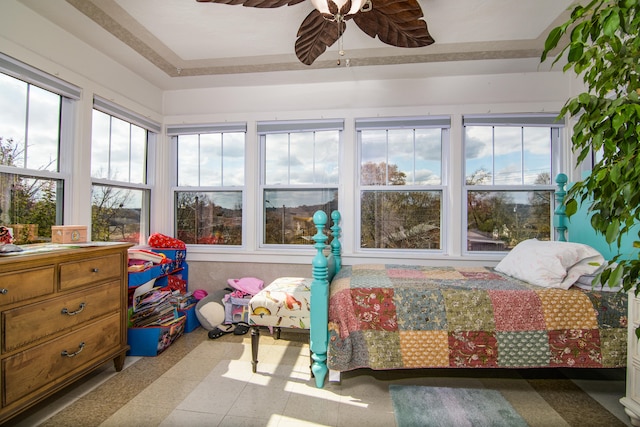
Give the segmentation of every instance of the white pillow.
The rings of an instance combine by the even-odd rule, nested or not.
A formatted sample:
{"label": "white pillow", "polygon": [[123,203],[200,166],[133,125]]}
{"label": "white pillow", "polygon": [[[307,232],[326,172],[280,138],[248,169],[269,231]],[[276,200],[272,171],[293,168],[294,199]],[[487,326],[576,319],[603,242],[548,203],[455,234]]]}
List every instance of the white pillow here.
{"label": "white pillow", "polygon": [[530,239],[520,243],[509,252],[494,269],[499,272],[535,285],[550,288],[567,289],[573,285],[581,275],[594,274],[604,262],[603,256],[595,249],[585,244],[553,241],[540,241],[536,239]]}
{"label": "white pillow", "polygon": [[[595,283],[593,282],[597,274],[601,272],[608,264],[605,263],[600,267],[592,274],[586,274],[579,277],[574,286],[587,290],[593,290],[605,292],[619,292],[622,288],[622,277],[615,287],[610,287],[608,283],[603,285],[600,283]],[[614,270],[617,266],[617,263],[612,263],[610,268]]]}

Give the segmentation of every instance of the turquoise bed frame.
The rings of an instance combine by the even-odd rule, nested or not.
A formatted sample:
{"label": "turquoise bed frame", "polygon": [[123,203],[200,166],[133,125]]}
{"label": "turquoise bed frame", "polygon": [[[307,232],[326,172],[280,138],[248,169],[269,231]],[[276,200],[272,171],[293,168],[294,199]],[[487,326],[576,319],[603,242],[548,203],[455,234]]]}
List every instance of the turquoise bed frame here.
{"label": "turquoise bed frame", "polygon": [[[328,316],[329,288],[332,277],[340,270],[342,265],[340,236],[341,232],[340,222],[341,216],[339,212],[334,210],[331,214],[332,224],[330,228],[333,238],[330,245],[330,250],[331,263],[325,254],[326,244],[328,237],[326,231],[328,218],[326,213],[318,210],[313,217],[317,232],[314,236],[316,254],[312,261],[312,278],[310,304],[310,346],[312,362],[311,370],[318,388],[322,388],[329,371],[327,365],[327,354],[329,334],[328,329]],[[606,260],[610,260],[619,253],[616,246],[609,245],[601,234],[595,232],[591,226],[589,212],[586,206],[581,207],[575,214],[568,218],[565,212],[564,202],[568,180],[566,174],[559,174],[556,179],[558,188],[555,192],[556,209],[554,211],[554,227],[556,231],[556,240],[583,243],[590,245],[602,253]],[[625,235],[620,250],[621,258],[629,259],[638,256],[638,248],[633,247],[634,237]]]}

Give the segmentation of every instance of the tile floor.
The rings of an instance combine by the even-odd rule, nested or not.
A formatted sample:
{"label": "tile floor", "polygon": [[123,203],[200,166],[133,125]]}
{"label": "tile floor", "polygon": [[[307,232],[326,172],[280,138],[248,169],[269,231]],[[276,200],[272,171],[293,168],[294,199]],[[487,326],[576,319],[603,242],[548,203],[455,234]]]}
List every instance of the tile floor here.
{"label": "tile floor", "polygon": [[[258,374],[251,374],[249,335],[239,336],[227,335],[217,340],[208,340],[204,329],[200,328],[182,337],[160,356],[153,358],[127,358],[124,371],[117,375],[109,363],[86,379],[66,389],[7,424],[15,427],[72,425],[81,426],[268,426],[395,426],[391,400],[388,393],[389,380],[404,381],[391,371],[350,375],[342,384],[330,383],[318,390],[308,378],[309,353],[305,334],[282,334],[285,339],[273,340],[267,333],[261,336]],[[624,370],[608,371],[603,375],[584,375],[574,381],[629,426],[629,420],[618,400],[624,393]],[[429,378],[430,383],[478,385],[478,379],[454,375],[443,378]]]}

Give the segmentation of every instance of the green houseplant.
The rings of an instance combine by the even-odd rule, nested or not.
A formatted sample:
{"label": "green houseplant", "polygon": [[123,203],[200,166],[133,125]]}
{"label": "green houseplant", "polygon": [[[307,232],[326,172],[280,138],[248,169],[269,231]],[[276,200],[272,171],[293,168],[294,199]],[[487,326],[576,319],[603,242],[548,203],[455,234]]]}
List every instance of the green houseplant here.
{"label": "green houseplant", "polygon": [[[554,63],[565,60],[564,71],[572,70],[583,79],[588,91],[568,100],[560,112],[560,117],[570,116],[575,119],[572,138],[572,147],[580,162],[593,152],[601,154],[590,175],[573,186],[568,193],[566,208],[568,216],[576,212],[579,201],[591,199],[592,223],[594,228],[606,236],[606,242],[620,244],[620,237],[640,222],[640,161],[639,157],[640,131],[640,0],[594,0],[574,5],[569,19],[549,33],[541,58],[543,63],[553,50],[555,57]],[[625,260],[616,258],[617,267],[609,266],[600,274],[600,282],[612,286],[622,278],[625,291],[634,290],[637,295],[640,291],[640,258]],[[640,247],[640,237],[634,235],[634,247]]]}

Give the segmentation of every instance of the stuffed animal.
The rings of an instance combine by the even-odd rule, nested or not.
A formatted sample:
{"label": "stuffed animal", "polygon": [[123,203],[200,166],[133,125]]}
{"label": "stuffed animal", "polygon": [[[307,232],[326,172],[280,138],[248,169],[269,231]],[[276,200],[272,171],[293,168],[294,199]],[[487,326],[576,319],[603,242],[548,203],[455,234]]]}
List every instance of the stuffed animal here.
{"label": "stuffed animal", "polygon": [[221,290],[210,293],[206,296],[198,301],[195,312],[200,323],[203,328],[209,331],[213,330],[225,320],[225,309],[223,303],[224,296],[230,292],[226,290]]}

